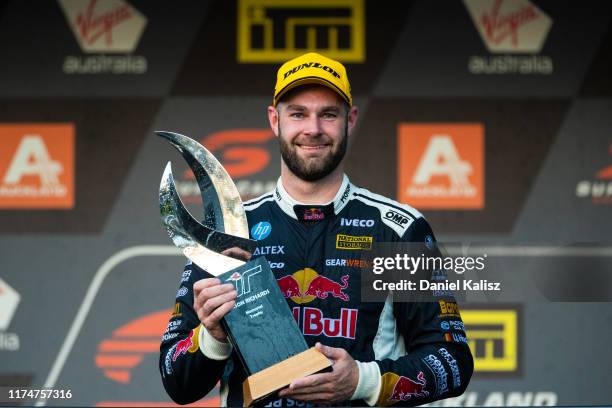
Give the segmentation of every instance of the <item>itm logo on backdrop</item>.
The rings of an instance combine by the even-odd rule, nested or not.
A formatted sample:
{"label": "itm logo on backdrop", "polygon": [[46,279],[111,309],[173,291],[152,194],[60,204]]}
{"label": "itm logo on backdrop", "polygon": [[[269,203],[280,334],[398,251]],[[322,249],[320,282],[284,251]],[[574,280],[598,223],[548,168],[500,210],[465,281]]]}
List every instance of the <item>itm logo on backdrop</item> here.
{"label": "itm logo on backdrop", "polygon": [[0,149],[0,209],[69,209],[74,207],[74,125],[69,123],[47,124],[0,124],[0,133],[3,143],[3,149]]}
{"label": "itm logo on backdrop", "polygon": [[398,200],[416,207],[426,209],[455,209],[476,210],[484,208],[484,129],[481,124],[465,123],[435,123],[413,124],[403,123],[398,126],[398,154],[397,158],[398,168]]}
{"label": "itm logo on backdrop", "polygon": [[365,61],[365,13],[363,0],[238,0],[237,42],[237,59],[239,63],[281,63],[308,51],[323,53],[331,58],[350,63],[361,63]]}
{"label": "itm logo on backdrop", "polygon": [[[597,171],[594,178],[590,180],[582,180],[577,183],[575,193],[577,198],[590,198],[593,204],[612,204],[612,164],[610,164]],[[612,157],[612,143],[609,147],[609,153]]]}
{"label": "itm logo on backdrop", "polygon": [[19,351],[20,346],[19,336],[15,333],[7,332],[13,317],[21,298],[20,294],[3,280],[0,277],[0,309],[2,312],[0,315],[0,351]]}
{"label": "itm logo on backdrop", "polygon": [[63,65],[63,72],[67,74],[143,74],[147,72],[147,61],[144,56],[132,55],[139,42],[147,23],[146,17],[124,0],[58,0],[67,21],[83,53],[93,55],[81,56],[68,55],[65,59]]}
{"label": "itm logo on backdrop", "polygon": [[470,56],[468,63],[468,69],[471,74],[552,74],[554,69],[552,57],[539,55],[552,25],[552,19],[543,11],[528,0],[464,0],[465,5],[474,24],[486,48],[493,56]]}
{"label": "itm logo on backdrop", "polygon": [[[270,143],[275,137],[270,129],[231,129],[210,134],[200,141],[202,145],[212,152],[216,156],[232,178],[243,200],[247,200],[258,196],[274,189],[276,185],[276,179],[267,179],[260,174],[269,166],[273,153],[272,149],[277,150],[276,143]],[[197,203],[200,198],[200,192],[199,187],[191,170],[187,169],[183,174],[181,179],[176,182],[177,191],[187,204]]]}

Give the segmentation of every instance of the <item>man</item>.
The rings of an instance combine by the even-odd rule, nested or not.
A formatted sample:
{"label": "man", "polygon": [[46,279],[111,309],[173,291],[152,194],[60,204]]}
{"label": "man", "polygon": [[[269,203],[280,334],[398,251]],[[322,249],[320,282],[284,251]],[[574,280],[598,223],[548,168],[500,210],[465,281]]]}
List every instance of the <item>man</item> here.
{"label": "man", "polygon": [[[448,316],[436,302],[393,302],[390,295],[385,302],[360,302],[359,248],[367,251],[373,242],[411,242],[433,244],[433,232],[421,214],[414,209],[352,185],[343,171],[346,149],[358,119],[358,109],[352,103],[351,90],[344,65],[316,53],[308,53],[285,63],[278,71],[273,103],[267,110],[270,125],[279,142],[282,159],[280,177],[275,190],[244,204],[252,237],[259,241],[253,256],[266,255],[308,344],[314,345],[333,362],[333,371],[313,375],[293,381],[270,406],[293,406],[336,403],[340,405],[416,405],[461,394],[467,386],[473,370],[473,362],[457,311]],[[220,323],[221,318],[234,307],[236,296],[233,286],[209,277],[195,265],[187,263],[181,284],[191,290],[177,298],[178,309],[173,315],[161,345],[160,368],[165,388],[174,401],[183,404],[196,401],[206,395],[220,379],[223,405],[237,406],[242,404],[242,385],[245,375]],[[288,276],[300,287],[282,287]],[[235,251],[229,254],[247,259],[251,255]],[[362,247],[349,244],[360,239]]]}

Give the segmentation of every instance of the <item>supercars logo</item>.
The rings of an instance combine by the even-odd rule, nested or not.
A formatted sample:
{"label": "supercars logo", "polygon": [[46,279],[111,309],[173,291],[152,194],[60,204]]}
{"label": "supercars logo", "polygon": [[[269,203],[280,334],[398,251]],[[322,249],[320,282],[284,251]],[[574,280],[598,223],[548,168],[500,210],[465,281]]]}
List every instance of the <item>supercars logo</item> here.
{"label": "supercars logo", "polygon": [[130,53],[135,49],[147,23],[147,19],[128,3],[122,0],[105,0],[101,1],[95,0],[84,1],[80,0],[59,0],[60,5],[73,32],[83,52],[92,53]]}
{"label": "supercars logo", "polygon": [[473,21],[489,52],[496,53],[538,53],[542,48],[552,24],[551,18],[528,0],[464,0],[466,6]]}
{"label": "supercars logo", "polygon": [[482,209],[484,205],[484,130],[482,124],[400,124],[398,130],[398,200],[416,207],[431,209]]}
{"label": "supercars logo", "polygon": [[[577,183],[575,195],[579,198],[586,198],[591,200],[595,204],[612,204],[612,165],[605,166],[595,173],[595,177],[591,180],[582,180]],[[609,153],[612,157],[612,143],[609,147]]]}
{"label": "supercars logo", "polygon": [[425,397],[429,396],[429,392],[425,390],[427,383],[423,372],[419,371],[415,380],[408,377],[400,376],[394,373],[390,372],[385,373],[381,378],[381,390],[376,406],[387,406],[402,401],[409,401],[414,398]]}
{"label": "supercars logo", "polygon": [[56,124],[12,124],[0,125],[3,147],[0,151],[0,208],[68,209],[74,207],[74,125],[66,122]]}
{"label": "supercars logo", "polygon": [[365,61],[365,12],[363,0],[239,0],[238,9],[237,39],[238,43],[238,62],[243,63],[278,63],[286,61],[307,51],[321,52],[331,58],[346,62],[360,63]]}
{"label": "supercars logo", "polygon": [[150,314],[127,323],[114,331],[111,337],[99,343],[95,359],[95,363],[98,368],[102,369],[105,376],[117,382],[126,384],[130,382],[132,370],[141,363],[145,355],[151,353],[159,353],[159,339],[166,328],[168,323],[168,310]]}
{"label": "supercars logo", "polygon": [[467,309],[462,311],[461,315],[466,328],[468,343],[474,357],[475,372],[502,373],[512,373],[518,371],[518,326],[519,318],[517,308],[498,308],[496,309]]}
{"label": "supercars logo", "polygon": [[[270,129],[232,129],[213,133],[201,140],[201,144],[216,156],[235,182],[237,188],[243,200],[247,200],[265,193],[274,189],[276,185],[276,178],[265,178],[260,174],[265,172],[272,160],[272,155],[277,153],[276,143],[271,143],[276,138]],[[176,182],[177,190],[186,203],[197,203],[201,197],[199,187],[191,170],[186,169],[181,180]]]}

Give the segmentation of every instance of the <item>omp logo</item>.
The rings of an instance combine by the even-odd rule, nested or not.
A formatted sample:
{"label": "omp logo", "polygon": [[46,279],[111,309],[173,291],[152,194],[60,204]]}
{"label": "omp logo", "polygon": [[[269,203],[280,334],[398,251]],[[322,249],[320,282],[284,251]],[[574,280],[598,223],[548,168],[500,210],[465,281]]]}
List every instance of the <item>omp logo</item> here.
{"label": "omp logo", "polygon": [[[269,142],[276,138],[270,129],[233,129],[210,134],[199,142],[216,156],[235,182],[237,188],[243,200],[247,200],[274,189],[276,185],[276,179],[262,180],[257,180],[257,175],[267,169],[271,161],[271,149],[275,149],[276,145],[272,146]],[[182,180],[177,181],[177,190],[186,203],[198,202],[200,195],[199,187],[191,170],[187,169],[183,174]]]}
{"label": "omp logo", "polygon": [[235,272],[225,281],[231,282],[235,286],[237,294],[237,298],[240,298],[242,296],[251,292],[251,279],[253,276],[258,274],[262,271],[261,266],[257,266],[241,273]]}
{"label": "omp logo", "polygon": [[431,209],[482,209],[484,205],[484,130],[482,124],[400,124],[398,128],[398,199],[415,207]]}
{"label": "omp logo", "polygon": [[237,39],[238,54],[237,58],[240,63],[277,63],[286,61],[307,51],[320,52],[331,58],[345,62],[360,63],[365,61],[365,16],[363,0],[239,0],[238,9]]}
{"label": "omp logo", "polygon": [[551,18],[528,0],[463,0],[478,31],[489,52],[494,53],[538,53],[542,47],[552,24]]}
{"label": "omp logo", "polygon": [[19,336],[15,333],[11,333],[7,332],[21,298],[20,294],[7,283],[0,278],[0,309],[2,312],[0,315],[0,351],[18,351],[20,347]]}
{"label": "omp logo", "polygon": [[518,368],[518,322],[519,318],[517,309],[505,308],[497,309],[463,309],[461,314],[466,330],[469,345],[474,357],[475,371],[480,372],[516,372]]}
{"label": "omp logo", "polygon": [[74,124],[63,123],[61,124],[14,124],[0,125],[0,133],[2,137],[3,147],[0,151],[0,208],[10,208],[15,209],[26,208],[49,209],[58,208],[65,209],[74,207]]}
{"label": "omp logo", "polygon": [[[612,204],[612,165],[609,165],[596,172],[595,177],[590,180],[582,180],[577,183],[575,193],[578,198],[590,198],[594,204]],[[612,143],[609,147],[609,153],[612,157]]]}
{"label": "omp logo", "polygon": [[160,338],[168,324],[168,317],[169,311],[165,310],[152,313],[127,323],[112,332],[112,336],[100,342],[98,346],[95,358],[95,363],[98,368],[102,369],[105,376],[117,382],[126,384],[130,382],[131,372],[143,359],[146,354],[159,353]]}
{"label": "omp logo", "polygon": [[60,5],[71,28],[83,52],[90,53],[130,53],[135,49],[147,23],[147,19],[139,12],[126,2],[122,0],[59,0]]}

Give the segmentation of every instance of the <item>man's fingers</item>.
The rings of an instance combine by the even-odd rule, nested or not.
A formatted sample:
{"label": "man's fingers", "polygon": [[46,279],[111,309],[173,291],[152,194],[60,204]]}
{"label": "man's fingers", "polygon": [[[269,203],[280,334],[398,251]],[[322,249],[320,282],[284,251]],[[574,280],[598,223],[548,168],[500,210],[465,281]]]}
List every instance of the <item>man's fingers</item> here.
{"label": "man's fingers", "polygon": [[207,329],[211,328],[219,324],[219,322],[228,312],[232,310],[235,305],[235,301],[231,301],[223,304],[217,308],[203,321],[204,325]]}
{"label": "man's fingers", "polygon": [[304,377],[293,381],[289,386],[289,391],[300,390],[307,388],[317,387],[330,382],[331,380],[331,373],[322,373],[320,374],[315,374]]}
{"label": "man's fingers", "polygon": [[223,295],[234,290],[234,286],[228,283],[228,284],[210,286],[202,289],[199,293],[195,294],[195,287],[194,290],[194,301],[196,309],[204,304],[208,300],[215,297]]}
{"label": "man's fingers", "polygon": [[194,293],[198,293],[205,289],[209,287],[216,286],[221,284],[221,281],[217,278],[206,278],[196,281],[193,285],[193,289]]}
{"label": "man's fingers", "polygon": [[204,316],[208,316],[212,314],[215,310],[221,306],[226,303],[234,300],[237,296],[237,292],[233,288],[229,291],[214,297],[210,298],[206,300],[202,307],[203,308]]}
{"label": "man's fingers", "polygon": [[318,342],[317,342],[315,346],[317,350],[318,350],[324,355],[329,358],[333,360],[337,360],[345,356],[346,352],[344,349],[340,348],[336,348],[328,346],[326,346]]}
{"label": "man's fingers", "polygon": [[237,259],[245,261],[248,261],[251,257],[252,256],[249,252],[237,247],[233,247],[225,250],[221,252],[221,254]]}

